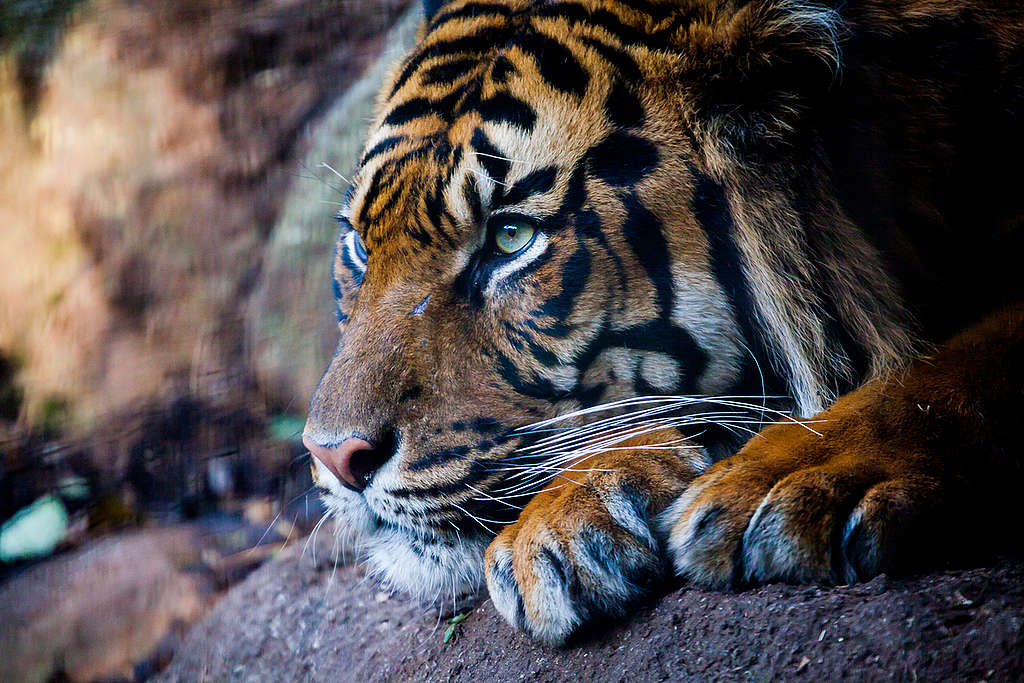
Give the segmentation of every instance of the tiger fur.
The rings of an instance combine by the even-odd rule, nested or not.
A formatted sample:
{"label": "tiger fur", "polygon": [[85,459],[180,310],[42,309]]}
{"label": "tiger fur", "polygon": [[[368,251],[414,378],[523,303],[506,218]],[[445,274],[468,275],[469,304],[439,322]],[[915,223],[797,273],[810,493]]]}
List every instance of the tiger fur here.
{"label": "tiger fur", "polygon": [[837,583],[919,569],[1001,541],[1021,518],[1013,499],[1024,478],[1015,432],[1024,403],[1020,171],[1024,101],[1024,5],[996,0],[853,0],[836,4],[793,0],[453,0],[427,3],[418,43],[390,77],[343,210],[333,272],[340,344],[311,402],[304,440],[314,456],[314,476],[329,509],[360,542],[370,567],[389,585],[430,601],[475,594],[486,582],[494,605],[513,625],[557,645],[596,617],[620,615],[668,574],[723,589],[774,580]]}

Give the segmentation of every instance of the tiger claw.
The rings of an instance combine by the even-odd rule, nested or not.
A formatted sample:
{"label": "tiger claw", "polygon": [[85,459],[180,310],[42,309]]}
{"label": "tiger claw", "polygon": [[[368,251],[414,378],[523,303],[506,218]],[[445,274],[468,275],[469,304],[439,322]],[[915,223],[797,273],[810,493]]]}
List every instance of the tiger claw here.
{"label": "tiger claw", "polygon": [[664,453],[657,455],[642,454],[642,459],[598,463],[581,482],[566,481],[558,488],[541,492],[526,506],[517,522],[501,531],[485,553],[485,575],[493,604],[508,622],[548,645],[560,645],[595,618],[621,615],[668,573],[663,545],[655,534],[651,519],[698,474],[693,460],[682,460]]}
{"label": "tiger claw", "polygon": [[561,645],[585,623],[600,615],[619,615],[665,573],[660,551],[648,522],[645,497],[638,492],[615,490],[600,492],[587,485],[575,485],[572,490],[551,507],[536,511],[526,520],[506,529],[491,544],[485,558],[485,572],[493,603],[506,620],[548,645]]}

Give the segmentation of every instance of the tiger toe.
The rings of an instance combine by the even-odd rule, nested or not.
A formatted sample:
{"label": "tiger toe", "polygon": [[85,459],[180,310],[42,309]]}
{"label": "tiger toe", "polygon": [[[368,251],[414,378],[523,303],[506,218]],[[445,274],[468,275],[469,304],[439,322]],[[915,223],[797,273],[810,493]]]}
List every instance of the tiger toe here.
{"label": "tiger toe", "polygon": [[902,460],[834,447],[836,444],[808,439],[796,453],[773,453],[770,439],[719,464],[698,480],[660,516],[659,526],[667,537],[668,554],[678,575],[702,585],[723,588],[773,582],[842,584],[870,578],[882,572],[900,573],[925,563],[935,552],[934,536],[941,525],[942,484],[910,456]]}
{"label": "tiger toe", "polygon": [[596,617],[620,614],[665,573],[658,546],[647,518],[647,500],[643,493],[624,487],[600,490],[590,485],[572,483],[568,491],[546,498],[518,523],[504,530],[491,544],[485,556],[485,573],[493,604],[507,621],[548,645],[561,645],[583,625]]}

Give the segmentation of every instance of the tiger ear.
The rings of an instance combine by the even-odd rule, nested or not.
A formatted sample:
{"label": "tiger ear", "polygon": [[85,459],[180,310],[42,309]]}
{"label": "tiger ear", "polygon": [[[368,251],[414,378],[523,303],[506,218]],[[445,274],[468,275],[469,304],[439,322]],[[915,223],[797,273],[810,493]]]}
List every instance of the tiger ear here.
{"label": "tiger ear", "polygon": [[446,2],[446,0],[423,0],[423,10],[426,21],[430,21],[437,13]]}
{"label": "tiger ear", "polygon": [[837,10],[818,4],[793,0],[752,0],[736,9],[719,9],[733,4],[718,5],[709,16],[691,24],[683,43],[680,91],[699,134],[727,145],[736,152],[785,141],[799,126],[803,113],[834,81],[840,66],[839,47],[843,26]]}

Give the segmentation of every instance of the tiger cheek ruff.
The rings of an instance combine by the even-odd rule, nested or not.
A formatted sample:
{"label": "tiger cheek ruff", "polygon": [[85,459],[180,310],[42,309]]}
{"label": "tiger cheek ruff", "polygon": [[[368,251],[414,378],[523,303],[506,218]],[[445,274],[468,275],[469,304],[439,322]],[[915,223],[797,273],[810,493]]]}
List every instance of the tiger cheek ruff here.
{"label": "tiger cheek ruff", "polygon": [[999,159],[1021,157],[1024,74],[1009,56],[1024,49],[1024,8],[985,0],[805,2],[451,0],[427,3],[417,46],[394,67],[342,211],[332,275],[340,344],[311,401],[304,437],[324,501],[380,582],[428,602],[457,603],[485,590],[510,624],[549,644],[559,644],[595,618],[623,615],[669,571],[700,585],[725,588],[772,581],[839,583],[924,568],[967,547],[947,539],[1004,540],[989,518],[1020,520],[1009,493],[1024,483],[1010,425],[1024,407],[1021,293],[1017,269],[1019,190]]}

